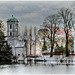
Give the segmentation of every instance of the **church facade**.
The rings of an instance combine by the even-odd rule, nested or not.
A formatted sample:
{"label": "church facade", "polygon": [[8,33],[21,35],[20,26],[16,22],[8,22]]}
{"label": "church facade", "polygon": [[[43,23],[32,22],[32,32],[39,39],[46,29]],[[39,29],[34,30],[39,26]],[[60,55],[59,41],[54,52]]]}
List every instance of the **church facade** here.
{"label": "church facade", "polygon": [[[9,43],[12,48],[12,53],[14,57],[16,57],[15,61],[13,58],[12,62],[17,61],[19,63],[20,63],[24,62],[26,55],[31,55],[30,54],[30,38],[28,38],[28,42],[27,46],[28,46],[27,54],[26,54],[26,50],[25,46],[26,42],[24,42],[24,40],[25,38],[20,37],[22,36],[18,36],[18,24],[19,22],[17,18],[13,17],[12,18],[7,20],[7,37],[8,45]],[[40,42],[38,38],[37,37],[36,46],[37,44],[36,49],[36,54],[39,55],[40,55]],[[34,57],[35,53],[34,55],[35,49],[35,41],[32,37],[32,47],[31,50],[32,48],[31,53]]]}
{"label": "church facade", "polygon": [[[24,54],[25,52],[24,44],[25,44],[23,40],[21,38],[21,42],[19,39],[18,32],[18,23],[19,23],[18,19],[17,19],[13,17],[12,18],[7,20],[7,40],[8,42],[12,48],[12,53],[14,57],[16,57],[15,61],[19,62],[23,61],[22,62],[24,61],[24,56],[22,55],[26,55]],[[11,61],[14,62],[14,60]]]}

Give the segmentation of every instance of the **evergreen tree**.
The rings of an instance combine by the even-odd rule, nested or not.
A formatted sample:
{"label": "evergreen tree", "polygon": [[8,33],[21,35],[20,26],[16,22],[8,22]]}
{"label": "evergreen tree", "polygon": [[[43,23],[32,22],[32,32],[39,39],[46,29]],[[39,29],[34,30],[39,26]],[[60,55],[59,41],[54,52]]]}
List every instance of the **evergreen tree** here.
{"label": "evergreen tree", "polygon": [[10,45],[8,45],[7,41],[5,39],[3,28],[4,27],[1,21],[0,24],[0,64],[12,63],[11,62],[12,53]]}

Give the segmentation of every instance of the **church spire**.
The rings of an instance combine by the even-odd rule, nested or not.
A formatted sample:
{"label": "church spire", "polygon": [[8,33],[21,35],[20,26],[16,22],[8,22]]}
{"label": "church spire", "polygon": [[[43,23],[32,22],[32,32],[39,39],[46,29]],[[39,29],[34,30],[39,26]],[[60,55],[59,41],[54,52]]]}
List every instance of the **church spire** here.
{"label": "church spire", "polygon": [[13,19],[13,14],[12,17]]}

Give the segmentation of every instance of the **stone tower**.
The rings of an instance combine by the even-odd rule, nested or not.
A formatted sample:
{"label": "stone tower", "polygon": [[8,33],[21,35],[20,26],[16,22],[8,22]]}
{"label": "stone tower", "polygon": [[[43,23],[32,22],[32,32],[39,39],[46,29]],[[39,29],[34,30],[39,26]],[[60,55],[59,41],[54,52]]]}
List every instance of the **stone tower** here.
{"label": "stone tower", "polygon": [[16,19],[16,18],[12,16],[12,18],[8,19],[7,22],[7,36],[9,40],[11,40],[15,38],[16,40],[18,36],[18,19]]}
{"label": "stone tower", "polygon": [[13,17],[13,14],[12,17],[13,18],[7,19],[7,40],[11,47],[12,47],[12,51],[15,56],[15,48],[16,42],[18,39],[18,22],[19,22],[17,18]]}

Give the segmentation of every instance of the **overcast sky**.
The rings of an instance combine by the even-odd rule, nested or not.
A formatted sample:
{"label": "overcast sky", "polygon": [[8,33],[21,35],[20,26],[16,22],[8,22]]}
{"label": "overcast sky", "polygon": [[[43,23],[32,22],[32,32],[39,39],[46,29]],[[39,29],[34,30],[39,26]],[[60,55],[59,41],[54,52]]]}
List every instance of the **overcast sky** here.
{"label": "overcast sky", "polygon": [[5,2],[0,2],[0,18],[4,23],[6,25],[7,18],[8,19],[12,17],[12,15],[19,20],[19,22],[20,30],[23,31],[25,25],[26,26],[27,24],[28,28],[30,26],[37,26],[38,27],[43,24],[43,22],[45,18],[46,17],[52,14],[57,13],[58,10],[63,7],[67,7],[70,8],[73,3],[74,2],[68,1],[52,1],[54,2],[50,1],[44,1],[46,2],[42,1],[40,1],[36,2],[38,1],[34,2],[34,1],[31,2],[27,1],[29,2],[25,1],[15,1],[11,2],[10,0],[10,2],[6,1],[8,2],[3,1]]}

